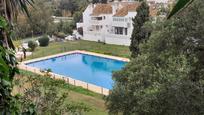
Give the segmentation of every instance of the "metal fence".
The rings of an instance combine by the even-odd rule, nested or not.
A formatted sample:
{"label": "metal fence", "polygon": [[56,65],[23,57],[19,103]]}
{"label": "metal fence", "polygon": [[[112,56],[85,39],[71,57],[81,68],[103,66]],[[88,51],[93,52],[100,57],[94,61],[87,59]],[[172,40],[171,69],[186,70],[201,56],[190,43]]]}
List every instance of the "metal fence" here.
{"label": "metal fence", "polygon": [[[81,87],[90,91],[92,91],[96,93],[102,94],[107,96],[108,94],[109,96],[109,89],[108,89],[98,86],[91,84],[78,80],[76,80],[72,78],[65,76],[60,75],[53,73],[49,72],[51,73],[49,73],[51,78],[54,79],[59,80],[63,80],[67,83],[72,85]],[[19,65],[18,67],[23,70],[24,70],[35,73],[40,75],[44,75],[44,74],[40,69],[32,67],[25,65]]]}

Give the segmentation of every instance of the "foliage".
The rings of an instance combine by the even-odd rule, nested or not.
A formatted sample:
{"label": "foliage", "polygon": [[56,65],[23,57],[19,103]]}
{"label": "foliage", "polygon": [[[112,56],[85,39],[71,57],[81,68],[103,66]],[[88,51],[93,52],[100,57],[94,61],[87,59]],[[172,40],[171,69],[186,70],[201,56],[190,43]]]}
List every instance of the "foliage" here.
{"label": "foliage", "polygon": [[55,10],[53,15],[58,17],[62,17],[62,11],[58,9]]}
{"label": "foliage", "polygon": [[204,75],[203,70],[204,64],[203,57],[204,53],[203,42],[203,37],[204,24],[202,23],[204,20],[203,16],[204,12],[204,5],[202,0],[197,0],[179,16],[170,20],[168,20],[163,23],[159,24],[155,30],[152,34],[149,40],[145,43],[140,44],[140,48],[141,54],[135,58],[121,71],[114,73],[113,77],[115,81],[115,85],[112,92],[107,99],[107,105],[110,113],[122,113],[128,115],[132,114],[137,115],[145,114],[146,115],[162,115],[166,114],[177,115],[194,115],[192,114],[200,115],[204,114],[204,109],[203,111],[204,103],[204,92],[203,94],[204,86]]}
{"label": "foliage", "polygon": [[81,13],[82,12],[86,9],[89,4],[89,0],[76,0],[77,3],[79,7],[78,9]]}
{"label": "foliage", "polygon": [[204,76],[203,72],[204,62],[202,58],[204,54],[203,41],[203,37],[204,24],[200,24],[204,21],[203,15],[204,11],[204,5],[202,0],[196,0],[186,11],[181,14],[177,18],[173,18],[158,25],[156,29],[152,34],[149,40],[145,43],[140,44],[141,54],[130,62],[123,70],[118,72],[114,73],[113,78],[115,79],[116,83],[111,94],[107,99],[108,110],[109,109],[111,113],[117,113],[121,112],[128,115],[130,114],[147,115],[162,115],[166,114],[181,115],[194,115],[192,114],[200,115],[204,114],[204,109],[203,111],[204,103],[203,93],[204,87]]}
{"label": "foliage", "polygon": [[44,47],[49,45],[49,39],[47,35],[44,35],[44,36],[38,39],[39,43],[41,47]]}
{"label": "foliage", "polygon": [[107,3],[107,0],[92,0],[92,4],[103,3]]}
{"label": "foliage", "polygon": [[68,102],[64,100],[68,100],[68,95],[70,95],[66,92],[60,92],[58,89],[59,86],[63,86],[65,84],[63,81],[59,80],[54,80],[46,76],[42,77],[34,75],[35,76],[30,75],[32,76],[28,76],[26,81],[24,82],[31,85],[28,86],[30,87],[26,87],[24,86],[25,89],[23,93],[24,94],[22,98],[21,97],[22,103],[22,107],[21,107],[23,112],[27,111],[26,108],[27,108],[32,104],[36,105],[35,106],[34,108],[38,115],[39,114],[45,114],[58,115],[71,113],[80,114],[84,112],[90,111],[90,108],[86,105],[82,103],[78,103],[69,101],[70,102]]}
{"label": "foliage", "polygon": [[22,38],[35,35],[42,35],[48,33],[48,30],[51,29],[52,26],[50,25],[53,25],[53,20],[51,16],[52,16],[52,10],[51,6],[46,4],[45,0],[36,0],[34,6],[34,8],[30,8],[29,11],[30,18],[29,16],[29,18],[24,16],[25,15],[19,15],[15,23],[15,31],[17,36]]}
{"label": "foliage", "polygon": [[28,36],[32,36],[33,32],[32,34],[32,29],[30,25],[27,21],[27,19],[23,19],[19,18],[21,16],[19,16],[16,22],[15,21],[14,29],[16,37],[23,38],[27,37]]}
{"label": "foliage", "polygon": [[130,51],[132,52],[132,57],[136,57],[139,53],[140,52],[139,49],[139,44],[143,42],[144,42],[147,38],[148,40],[149,34],[146,30],[147,29],[143,28],[144,23],[149,20],[149,6],[145,3],[147,2],[142,2],[140,6],[137,10],[137,14],[133,20],[133,27],[134,27],[132,35],[130,39],[131,39]]}
{"label": "foliage", "polygon": [[1,0],[0,3],[1,3],[0,12],[1,16],[0,17],[0,113],[3,114],[20,114],[19,111],[19,107],[18,96],[12,96],[11,92],[13,87],[12,81],[13,81],[14,76],[18,71],[17,66],[16,68],[17,62],[13,50],[15,49],[13,44],[11,40],[12,28],[12,22],[14,18],[19,10],[19,9],[23,12],[24,12],[28,13],[26,4],[32,4],[33,1],[31,0]]}
{"label": "foliage", "polygon": [[[97,93],[95,93],[89,90],[85,89],[81,87],[74,86],[70,84],[63,82],[65,81],[59,80],[55,80],[53,81],[60,82],[55,86],[59,88],[58,89],[62,88],[67,90],[70,91],[76,92],[82,94],[86,95],[87,96],[95,97],[100,98],[103,96]],[[25,77],[26,78],[29,76],[36,76],[41,77],[38,79],[42,80],[44,79],[40,78],[45,76],[40,76],[34,73],[22,70],[20,70],[20,75]],[[15,84],[15,85],[19,86],[26,83],[24,83],[25,82],[28,80],[21,79],[16,79],[14,80]],[[23,82],[23,83],[19,84],[18,82],[20,81]],[[50,71],[49,69],[45,71]],[[47,79],[46,77],[45,79]]]}
{"label": "foliage", "polygon": [[[59,3],[53,4],[55,3],[54,1],[44,0],[36,0],[34,6],[34,8],[29,8],[30,18],[28,18],[21,14],[17,17],[17,21],[16,19],[14,26],[15,26],[15,35],[20,38],[23,38],[33,36],[37,36],[45,34],[51,35],[54,33],[59,32],[63,32],[66,34],[70,34],[72,33],[72,29],[75,28],[76,24],[76,22],[80,21],[82,18],[82,13],[88,4],[86,3],[89,3],[85,0],[76,0],[72,1],[66,0],[63,1],[63,0],[58,4]],[[62,16],[64,10],[62,9],[61,8],[61,7],[66,9],[68,7],[72,7],[71,4],[68,3],[73,2],[76,7],[77,7],[73,12],[74,21],[67,22],[54,23],[51,15]],[[68,6],[65,4],[69,4]],[[61,6],[60,4],[61,2]]]}
{"label": "foliage", "polygon": [[37,43],[34,41],[29,41],[28,43],[28,47],[32,50],[30,51],[34,51],[37,46]]}
{"label": "foliage", "polygon": [[126,57],[129,58],[130,56],[130,52],[127,46],[112,45],[108,44],[105,45],[100,43],[88,41],[81,40],[77,40],[77,41],[59,42],[50,43],[48,47],[42,47],[44,48],[39,47],[31,56],[26,59],[40,58],[39,57],[47,56],[60,53],[76,50],[84,50],[99,53],[110,55],[118,56],[122,57]]}
{"label": "foliage", "polygon": [[[11,92],[13,86],[12,83],[13,78],[16,72],[18,72],[17,68],[16,67],[16,63],[17,65],[16,59],[14,53],[10,47],[10,45],[7,42],[5,46],[5,39],[9,40],[10,39],[4,37],[8,35],[9,38],[9,34],[6,34],[10,32],[8,23],[7,22],[3,17],[0,17],[0,82],[0,92],[1,90],[0,97],[0,113],[3,114],[7,114],[11,113],[15,114],[19,112],[18,110],[18,106],[16,103],[16,98],[14,97],[12,97]],[[12,48],[13,46],[13,45],[11,46]]]}
{"label": "foliage", "polygon": [[52,16],[51,18],[52,14],[50,6],[46,5],[43,0],[37,0],[35,4],[35,8],[31,9],[30,12],[30,18],[28,19],[27,20],[30,25],[32,30],[34,34],[46,34],[50,23],[51,24],[53,23]]}
{"label": "foliage", "polygon": [[28,15],[29,15],[28,12],[28,10],[27,5],[31,5],[33,4],[33,0],[1,0],[1,8],[0,12],[1,16],[5,16],[4,17],[10,24],[12,23],[14,18],[16,17],[19,12],[20,11]]}
{"label": "foliage", "polygon": [[67,21],[65,22],[61,21],[61,22],[57,24],[57,32],[68,34],[72,34],[74,27],[75,27],[75,23],[73,21],[69,22]]}
{"label": "foliage", "polygon": [[74,11],[78,10],[78,3],[77,5],[76,0],[61,0],[60,2],[59,9],[64,10],[70,11],[71,12],[71,16],[73,16],[74,12]]}
{"label": "foliage", "polygon": [[72,22],[64,22],[62,28],[61,27],[62,30],[61,31],[67,34],[72,34],[74,26],[74,23]]}
{"label": "foliage", "polygon": [[0,87],[1,92],[0,99],[0,112],[3,114],[7,114],[11,113],[16,114],[18,113],[18,106],[16,104],[16,98],[14,97],[12,97],[11,92],[13,86],[12,83],[13,77],[16,72],[18,72],[17,68],[16,67],[17,62],[16,61],[14,54],[11,49],[6,49],[1,46],[0,47],[0,78],[1,82]]}
{"label": "foliage", "polygon": [[75,24],[78,22],[82,22],[82,14],[83,16],[82,12],[78,11],[79,12],[75,12],[73,16],[74,25]]}
{"label": "foliage", "polygon": [[194,0],[179,0],[176,5],[175,7],[174,5],[174,7],[170,13],[168,17],[169,18],[173,16],[174,15],[179,12],[186,7],[191,4]]}
{"label": "foliage", "polygon": [[59,26],[59,24],[57,23],[50,23],[48,26],[47,32],[46,33],[51,36],[53,34],[57,32],[58,32]]}
{"label": "foliage", "polygon": [[55,33],[54,35],[60,38],[64,38],[63,39],[66,37],[65,33],[61,32],[57,32],[59,33]]}

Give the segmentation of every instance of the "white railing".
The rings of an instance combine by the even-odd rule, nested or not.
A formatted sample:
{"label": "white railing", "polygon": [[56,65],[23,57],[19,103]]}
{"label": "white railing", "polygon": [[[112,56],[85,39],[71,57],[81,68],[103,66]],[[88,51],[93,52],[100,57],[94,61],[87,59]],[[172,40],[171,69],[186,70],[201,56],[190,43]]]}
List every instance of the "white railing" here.
{"label": "white railing", "polygon": [[[49,75],[50,73],[50,78],[58,80],[63,80],[67,83],[72,85],[81,87],[90,91],[92,91],[96,93],[102,94],[103,95],[107,95],[105,96],[109,95],[109,89],[108,89],[98,86],[88,83],[78,80],[73,79],[73,78],[61,75],[60,75],[53,73],[50,72]],[[40,69],[32,67],[22,64],[18,66],[19,68],[20,69],[31,72],[41,75],[44,75]]]}

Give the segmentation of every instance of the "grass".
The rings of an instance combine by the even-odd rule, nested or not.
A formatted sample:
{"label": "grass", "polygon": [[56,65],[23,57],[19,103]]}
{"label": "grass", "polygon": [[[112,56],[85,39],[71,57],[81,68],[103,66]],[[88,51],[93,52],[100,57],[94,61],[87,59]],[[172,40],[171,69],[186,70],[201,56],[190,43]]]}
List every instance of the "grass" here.
{"label": "grass", "polygon": [[76,41],[60,42],[58,42],[50,43],[49,46],[45,47],[39,47],[34,51],[32,55],[27,58],[28,59],[30,59],[42,57],[56,54],[70,51],[77,50],[84,50],[99,53],[110,55],[116,56],[129,58],[130,56],[130,52],[128,47],[126,46],[112,45],[100,43],[88,41],[80,40]]}
{"label": "grass", "polygon": [[[59,92],[67,92],[69,93],[68,98],[69,99],[65,101],[67,101],[83,103],[92,109],[91,110],[91,111],[84,114],[87,115],[107,115],[108,113],[105,106],[104,96],[87,90],[80,87],[73,86],[64,82],[65,81],[59,80],[55,80],[55,81],[57,85],[56,86]],[[27,82],[25,83],[27,76],[32,76],[39,77],[40,80],[46,80],[48,81],[53,79],[45,77],[44,76],[40,76],[34,73],[29,72],[21,70],[20,73],[20,79],[19,79],[21,84],[26,84]],[[19,90],[16,84],[14,87],[14,95],[16,91],[17,92],[19,93]],[[26,87],[25,85],[24,87]]]}
{"label": "grass", "polygon": [[[127,46],[111,45],[100,43],[88,41],[80,40],[76,41],[60,42],[58,42],[50,43],[48,47],[38,47],[35,51],[31,56],[27,57],[27,60],[30,59],[42,57],[56,54],[70,51],[77,50],[84,50],[99,53],[116,56],[129,58],[130,56],[130,52],[128,47]],[[58,88],[60,89],[58,90],[69,90],[69,99],[71,99],[71,101],[80,102],[82,102],[92,108],[92,111],[91,111],[85,114],[88,115],[107,115],[108,113],[105,106],[105,102],[102,95],[89,91],[80,87],[73,86],[68,84],[63,84],[63,86]],[[21,75],[27,76],[36,74],[29,72],[21,71]]]}

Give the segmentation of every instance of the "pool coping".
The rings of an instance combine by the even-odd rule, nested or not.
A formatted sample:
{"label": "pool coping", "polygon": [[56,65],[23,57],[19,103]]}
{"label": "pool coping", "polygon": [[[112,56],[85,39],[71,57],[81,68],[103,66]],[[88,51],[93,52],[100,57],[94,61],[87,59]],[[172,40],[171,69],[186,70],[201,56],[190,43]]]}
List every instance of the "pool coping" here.
{"label": "pool coping", "polygon": [[[33,72],[37,74],[44,75],[44,74],[41,69],[33,67],[26,65],[26,64],[35,62],[45,60],[52,58],[58,57],[66,55],[78,53],[90,55],[94,56],[98,56],[99,57],[111,59],[125,62],[129,62],[130,60],[131,59],[120,57],[114,56],[103,54],[92,52],[81,50],[73,50],[75,51],[71,51],[63,53],[52,55],[44,57],[33,59],[26,61],[21,62],[18,66],[21,69],[28,71]],[[73,78],[69,76],[65,76],[50,72],[51,78],[55,79],[59,79],[64,80],[70,84],[75,86],[79,86],[91,91],[93,91],[93,92],[105,95],[109,95],[110,90],[106,88],[89,83],[82,81],[74,79]]]}

